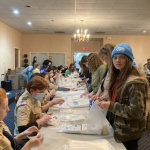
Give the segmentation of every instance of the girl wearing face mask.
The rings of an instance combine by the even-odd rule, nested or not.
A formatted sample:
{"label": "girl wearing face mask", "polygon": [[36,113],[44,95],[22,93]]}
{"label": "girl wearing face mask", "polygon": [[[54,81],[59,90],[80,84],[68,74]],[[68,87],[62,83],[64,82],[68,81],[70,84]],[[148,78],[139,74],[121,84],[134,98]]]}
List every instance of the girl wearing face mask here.
{"label": "girl wearing face mask", "polygon": [[88,64],[89,70],[92,74],[92,79],[91,83],[87,89],[87,91],[82,94],[81,97],[85,96],[88,92],[89,93],[88,97],[90,98],[95,94],[96,94],[99,88],[101,82],[103,78],[103,76],[105,72],[106,67],[105,66],[103,63],[102,59],[100,58],[98,54],[94,53],[90,53],[92,54],[89,54],[88,59]]}
{"label": "girl wearing face mask", "polygon": [[29,150],[33,147],[37,147],[41,145],[42,144],[44,139],[43,140],[43,135],[39,134],[41,135],[36,136],[30,140],[30,141],[26,143],[24,147],[21,149],[18,143],[24,138],[33,133],[34,132],[39,132],[38,128],[34,126],[31,127],[26,130],[20,134],[13,138],[9,130],[9,129],[3,121],[7,116],[8,110],[9,112],[8,99],[6,93],[4,89],[0,88],[0,149],[5,150]]}
{"label": "girl wearing face mask", "polygon": [[107,109],[111,112],[114,117],[114,137],[116,141],[123,142],[123,143],[127,150],[137,150],[138,148],[138,140],[140,139],[144,132],[146,128],[146,101],[148,98],[148,88],[149,86],[145,76],[138,68],[132,65],[133,57],[132,49],[131,48],[128,44],[124,43],[117,45],[114,49],[111,56],[113,63],[111,71],[109,89],[108,88],[109,101],[105,102],[102,98],[101,100],[98,104],[99,107],[103,109]]}
{"label": "girl wearing face mask", "polygon": [[102,46],[99,52],[99,56],[107,63],[105,74],[104,73],[103,79],[99,88],[98,93],[97,91],[96,95],[92,96],[91,100],[95,100],[94,101],[100,97],[106,100],[108,99],[108,90],[110,79],[110,73],[112,65],[111,55],[113,50],[115,46],[116,45],[111,44],[107,43],[109,44],[104,44],[106,45]]}
{"label": "girl wearing face mask", "polygon": [[[29,82],[25,91],[21,96],[18,101],[15,110],[15,120],[14,118],[15,124],[15,129],[14,133],[16,137],[19,133],[21,133],[30,127],[35,126],[40,129],[41,125],[45,122],[49,121],[52,118],[47,114],[41,112],[43,112],[53,105],[58,104],[64,102],[64,100],[62,99],[58,99],[51,101],[50,101],[46,104],[42,106],[40,101],[45,97],[45,90],[49,88],[49,86],[47,82],[42,77],[36,76],[29,80]],[[20,144],[21,147],[30,139],[26,138],[22,140],[22,141]]]}

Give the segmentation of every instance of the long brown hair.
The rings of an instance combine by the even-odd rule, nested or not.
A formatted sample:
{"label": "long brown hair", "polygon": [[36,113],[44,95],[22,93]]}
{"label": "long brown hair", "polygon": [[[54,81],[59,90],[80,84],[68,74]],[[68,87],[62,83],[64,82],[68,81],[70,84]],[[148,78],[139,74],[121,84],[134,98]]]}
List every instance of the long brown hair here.
{"label": "long brown hair", "polygon": [[111,73],[112,63],[111,55],[113,50],[115,47],[115,45],[113,44],[107,43],[109,44],[106,44],[100,48],[100,51],[98,53],[101,58],[103,54],[107,55],[107,61],[108,59],[107,65],[109,72],[110,73]]}
{"label": "long brown hair", "polygon": [[87,61],[88,56],[86,55],[84,55],[81,60],[80,63],[81,71],[82,75],[83,73],[85,77],[88,78],[88,73],[89,71],[88,67],[85,66],[87,65],[83,64],[87,62]]}
{"label": "long brown hair", "polygon": [[137,77],[141,77],[139,78],[143,81],[142,82],[146,83],[145,89],[146,87],[147,96],[148,98],[148,92],[149,84],[144,74],[135,66],[133,66],[131,60],[126,56],[125,55],[126,62],[126,66],[124,68],[121,72],[117,69],[116,69],[114,65],[112,65],[110,80],[108,93],[109,95],[110,101],[112,98],[112,88],[118,77],[119,77],[119,79],[118,83],[116,87],[115,99],[120,100],[121,102],[121,98],[124,88],[124,86],[127,80],[130,75],[133,75]]}
{"label": "long brown hair", "polygon": [[91,73],[95,71],[100,65],[103,65],[103,61],[99,56],[99,55],[95,53],[91,53],[90,55],[89,53],[88,60],[88,66],[89,70]]}
{"label": "long brown hair", "polygon": [[72,74],[70,73],[75,71],[75,67],[74,70],[71,70],[72,66],[74,66],[74,64],[72,62],[69,67],[69,74]]}

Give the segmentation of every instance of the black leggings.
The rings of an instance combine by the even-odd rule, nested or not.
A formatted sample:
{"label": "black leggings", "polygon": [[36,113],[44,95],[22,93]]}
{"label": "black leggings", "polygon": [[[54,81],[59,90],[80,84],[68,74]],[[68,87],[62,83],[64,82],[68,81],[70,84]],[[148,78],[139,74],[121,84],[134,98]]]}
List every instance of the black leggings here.
{"label": "black leggings", "polygon": [[138,142],[140,138],[134,140],[123,142],[122,142],[126,148],[128,150],[138,150]]}

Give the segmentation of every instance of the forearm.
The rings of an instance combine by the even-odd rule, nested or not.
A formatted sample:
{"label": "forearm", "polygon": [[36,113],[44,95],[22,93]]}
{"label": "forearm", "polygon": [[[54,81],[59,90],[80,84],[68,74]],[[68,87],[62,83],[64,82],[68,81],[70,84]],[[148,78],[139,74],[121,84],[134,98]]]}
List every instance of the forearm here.
{"label": "forearm", "polygon": [[96,94],[96,96],[98,96],[99,97],[101,93],[101,86],[100,86]]}
{"label": "forearm", "polygon": [[108,92],[106,93],[100,97],[103,99],[108,99]]}
{"label": "forearm", "polygon": [[54,105],[54,102],[52,101],[48,101],[48,103],[42,106],[42,111],[45,111],[50,107]]}
{"label": "forearm", "polygon": [[22,140],[23,139],[26,137],[23,131],[22,133],[21,133],[15,137],[14,138],[19,144]]}
{"label": "forearm", "polygon": [[29,128],[33,126],[39,127],[38,126],[37,122],[32,122],[34,123],[29,123],[26,125],[18,126],[18,129],[19,133],[22,133]]}
{"label": "forearm", "polygon": [[33,147],[30,146],[29,140],[23,147],[21,150],[29,150]]}
{"label": "forearm", "polygon": [[44,121],[41,117],[41,119],[36,120],[37,125],[38,123],[38,129],[41,125],[42,123],[43,125]]}

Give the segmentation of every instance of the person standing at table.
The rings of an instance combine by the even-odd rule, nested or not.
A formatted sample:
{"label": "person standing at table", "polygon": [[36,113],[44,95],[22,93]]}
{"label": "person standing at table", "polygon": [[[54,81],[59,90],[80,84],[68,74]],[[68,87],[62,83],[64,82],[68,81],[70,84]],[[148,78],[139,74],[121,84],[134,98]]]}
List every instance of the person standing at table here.
{"label": "person standing at table", "polygon": [[96,94],[99,88],[101,82],[103,78],[103,76],[105,72],[106,67],[103,63],[103,61],[99,56],[99,55],[95,53],[91,53],[90,55],[89,53],[88,60],[88,66],[89,70],[92,74],[92,78],[91,83],[87,89],[87,91],[83,93],[80,97],[82,97],[86,95],[87,93],[91,93],[88,96],[88,98],[90,98],[95,94]]}
{"label": "person standing at table", "polygon": [[32,65],[34,68],[34,64],[37,63],[37,57],[35,55],[33,59]]}
{"label": "person standing at table", "polygon": [[138,141],[142,136],[146,128],[146,101],[148,98],[148,82],[146,78],[138,68],[132,65],[133,57],[132,49],[131,48],[128,44],[124,43],[121,44],[117,45],[114,49],[112,53],[112,58],[113,64],[110,77],[110,81],[108,93],[109,95],[109,101],[106,102],[102,100],[104,99],[99,99],[100,101],[97,105],[102,109],[108,109],[114,116],[114,137],[116,141],[121,142],[123,143],[127,150],[138,150]]}
{"label": "person standing at table", "polygon": [[43,67],[45,65],[50,67],[53,66],[52,60],[52,56],[49,56],[49,59],[48,59],[43,62]]}
{"label": "person standing at table", "polygon": [[[23,132],[30,127],[35,126],[40,129],[42,124],[50,120],[52,118],[47,114],[41,112],[43,112],[47,110],[50,107],[56,104],[62,103],[65,101],[62,99],[56,99],[52,101],[50,101],[46,104],[43,106],[41,106],[41,102],[39,102],[45,98],[45,90],[49,88],[49,86],[47,82],[41,77],[37,77],[39,76],[32,78],[29,82],[25,91],[20,97],[15,108],[14,114],[15,112],[15,118],[14,120],[15,124],[15,128],[14,135],[17,136],[18,134]],[[25,143],[29,141],[28,137],[22,140],[22,141],[20,144],[21,148]]]}
{"label": "person standing at table", "polygon": [[33,147],[37,147],[41,145],[42,144],[44,139],[43,140],[43,135],[39,134],[41,135],[36,136],[30,140],[25,145],[22,149],[20,148],[18,143],[24,138],[33,133],[34,132],[39,132],[38,128],[34,126],[29,128],[17,136],[16,137],[12,137],[12,136],[9,129],[5,123],[3,121],[7,116],[8,110],[9,112],[8,99],[6,93],[4,89],[0,88],[0,150],[29,150]]}
{"label": "person standing at table", "polygon": [[80,67],[81,65],[81,75],[82,73],[87,80],[87,84],[90,85],[91,81],[91,73],[89,72],[88,65],[88,60],[87,62],[88,56],[86,55],[84,55],[81,60]]}
{"label": "person standing at table", "polygon": [[91,99],[91,100],[95,100],[94,101],[100,97],[106,100],[108,100],[108,90],[110,79],[111,70],[112,66],[112,61],[111,56],[112,52],[115,47],[115,45],[111,44],[107,43],[109,44],[104,44],[106,45],[102,46],[99,52],[99,56],[107,63],[105,74],[104,73],[103,79],[99,88],[98,93],[97,91],[96,95],[93,95]]}

